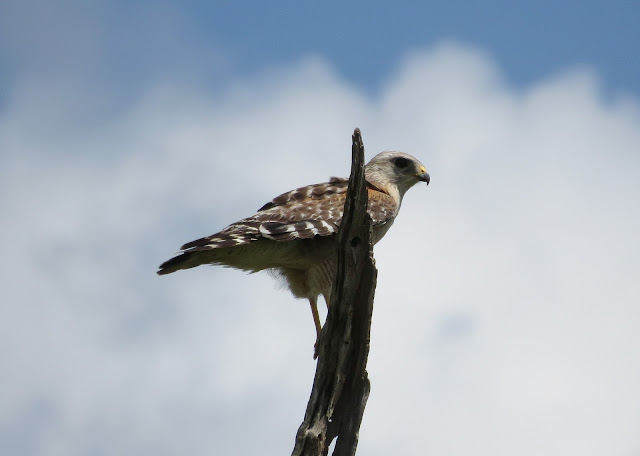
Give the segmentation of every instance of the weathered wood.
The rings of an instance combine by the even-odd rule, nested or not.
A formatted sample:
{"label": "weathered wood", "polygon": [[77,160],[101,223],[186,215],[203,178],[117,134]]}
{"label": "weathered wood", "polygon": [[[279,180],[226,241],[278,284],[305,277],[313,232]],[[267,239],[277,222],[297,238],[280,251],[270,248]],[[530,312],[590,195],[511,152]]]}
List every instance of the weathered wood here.
{"label": "weathered wood", "polygon": [[366,210],[368,201],[364,171],[364,147],[359,129],[355,129],[353,136],[351,176],[342,220],[338,236],[338,251],[337,272],[326,322],[320,336],[318,348],[318,360],[314,382],[304,419],[297,432],[293,456],[326,456],[333,438],[337,438],[333,456],[355,456],[360,425],[370,390],[370,383],[365,369],[369,351],[370,330],[377,273],[374,263],[371,239],[371,220]]}

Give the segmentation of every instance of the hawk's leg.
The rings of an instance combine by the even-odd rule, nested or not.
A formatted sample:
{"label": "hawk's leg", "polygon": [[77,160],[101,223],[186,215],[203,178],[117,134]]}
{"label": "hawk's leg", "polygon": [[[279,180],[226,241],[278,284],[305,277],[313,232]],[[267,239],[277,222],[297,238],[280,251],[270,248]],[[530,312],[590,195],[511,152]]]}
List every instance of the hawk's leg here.
{"label": "hawk's leg", "polygon": [[316,330],[316,341],[314,345],[314,359],[317,358],[318,343],[322,327],[321,326],[319,315],[317,307],[317,298],[309,298],[309,300],[313,317]]}

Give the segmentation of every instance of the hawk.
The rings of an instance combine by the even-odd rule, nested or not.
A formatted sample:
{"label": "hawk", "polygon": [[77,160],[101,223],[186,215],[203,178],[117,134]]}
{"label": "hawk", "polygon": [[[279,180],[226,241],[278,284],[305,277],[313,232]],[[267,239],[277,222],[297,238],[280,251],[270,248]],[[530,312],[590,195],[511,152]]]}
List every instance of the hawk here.
{"label": "hawk", "polygon": [[[317,337],[319,337],[321,326],[317,308],[317,298],[322,294],[328,307],[337,263],[337,234],[342,218],[349,179],[332,177],[329,182],[301,187],[278,196],[258,210],[256,214],[232,224],[215,234],[192,241],[182,246],[180,254],[161,264],[157,273],[163,275],[205,264],[219,265],[251,272],[268,270],[282,277],[290,290],[295,297],[309,299]],[[372,243],[377,243],[387,232],[398,214],[405,191],[420,181],[430,183],[430,177],[423,165],[413,156],[402,152],[388,151],[377,155],[365,165],[365,177],[368,194],[368,212],[372,221]]]}

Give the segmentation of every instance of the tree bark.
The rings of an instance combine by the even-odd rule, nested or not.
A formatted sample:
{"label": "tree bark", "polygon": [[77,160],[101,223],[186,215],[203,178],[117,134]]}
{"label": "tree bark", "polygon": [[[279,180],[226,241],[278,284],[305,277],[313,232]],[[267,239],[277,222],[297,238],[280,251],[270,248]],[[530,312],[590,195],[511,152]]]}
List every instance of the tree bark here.
{"label": "tree bark", "polygon": [[318,360],[314,382],[304,419],[297,432],[293,456],[326,456],[333,438],[337,438],[333,456],[355,456],[361,422],[370,390],[370,383],[365,369],[369,352],[370,330],[377,273],[374,263],[371,236],[371,221],[367,211],[368,198],[364,170],[364,150],[360,130],[356,129],[352,137],[352,167],[344,211],[338,236],[338,249],[337,272],[326,322],[318,343]]}

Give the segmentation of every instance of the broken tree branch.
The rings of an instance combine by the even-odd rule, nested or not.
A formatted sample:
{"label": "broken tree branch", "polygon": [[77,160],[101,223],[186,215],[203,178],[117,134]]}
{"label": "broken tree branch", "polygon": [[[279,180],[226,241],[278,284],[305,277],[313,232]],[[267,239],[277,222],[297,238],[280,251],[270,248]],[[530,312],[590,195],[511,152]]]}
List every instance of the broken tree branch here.
{"label": "broken tree branch", "polygon": [[318,360],[314,382],[304,419],[297,432],[293,456],[326,456],[332,441],[337,438],[333,456],[355,456],[360,426],[370,389],[370,383],[365,369],[369,351],[370,329],[377,273],[374,263],[371,236],[371,221],[367,211],[368,198],[364,170],[364,148],[359,128],[352,135],[352,167],[344,211],[338,236],[338,251],[337,272],[326,322],[319,339]]}

